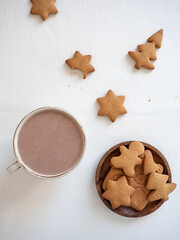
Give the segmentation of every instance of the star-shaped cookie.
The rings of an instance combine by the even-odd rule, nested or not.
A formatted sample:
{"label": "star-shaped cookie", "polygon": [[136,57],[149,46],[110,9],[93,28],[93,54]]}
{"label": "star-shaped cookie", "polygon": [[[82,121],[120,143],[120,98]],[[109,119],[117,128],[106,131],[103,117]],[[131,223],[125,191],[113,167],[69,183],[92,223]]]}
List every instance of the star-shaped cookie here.
{"label": "star-shaped cookie", "polygon": [[94,67],[90,64],[90,63],[92,56],[90,55],[83,55],[78,51],[76,51],[73,57],[74,58],[71,58],[65,61],[68,66],[72,69],[78,69],[82,71],[84,75],[85,80],[87,74],[95,71]]}
{"label": "star-shaped cookie", "polygon": [[120,180],[115,181],[111,180],[108,180],[107,185],[107,189],[102,195],[102,197],[110,201],[111,203],[112,208],[117,208],[122,205],[125,206],[130,206],[130,198],[132,194],[133,194],[135,190],[136,189],[129,185],[128,184],[125,176],[124,176],[119,179]]}
{"label": "star-shaped cookie", "polygon": [[102,186],[103,190],[107,190],[107,184],[108,180],[112,180],[116,181],[117,180],[122,176],[124,175],[123,171],[120,169],[111,168],[107,174],[103,182]]}
{"label": "star-shaped cookie", "polygon": [[31,0],[31,1],[33,5],[30,12],[33,15],[40,15],[44,22],[45,19],[46,20],[49,14],[54,14],[58,13],[58,11],[54,4],[56,0]]}
{"label": "star-shaped cookie", "polygon": [[154,69],[154,65],[151,62],[148,56],[145,52],[137,52],[129,51],[128,54],[136,61],[135,68],[140,69],[142,67],[152,70]]}
{"label": "star-shaped cookie", "polygon": [[98,98],[97,101],[99,103],[100,107],[100,109],[98,113],[99,116],[108,116],[111,121],[114,122],[118,116],[119,115],[121,115],[127,113],[127,111],[124,106],[123,104],[125,100],[125,96],[118,96],[111,90],[110,89],[105,97]]}
{"label": "star-shaped cookie", "polygon": [[165,185],[169,178],[169,176],[165,174],[155,173],[157,172],[153,172],[149,174],[148,180],[146,186],[146,188],[150,190],[157,189],[161,188],[164,184]]}
{"label": "star-shaped cookie", "polygon": [[162,187],[158,189],[154,190],[149,194],[147,198],[149,202],[150,201],[154,201],[162,199],[162,200],[166,201],[170,198],[167,196],[176,188],[176,184],[174,183],[167,183],[164,185],[162,185]]}
{"label": "star-shaped cookie", "polygon": [[155,201],[161,199],[165,201],[169,199],[168,195],[176,188],[176,184],[174,183],[167,183],[169,176],[165,174],[155,173],[157,172],[153,172],[149,174],[148,180],[146,186],[147,189],[152,190],[154,190],[148,195],[147,200],[150,201]]}

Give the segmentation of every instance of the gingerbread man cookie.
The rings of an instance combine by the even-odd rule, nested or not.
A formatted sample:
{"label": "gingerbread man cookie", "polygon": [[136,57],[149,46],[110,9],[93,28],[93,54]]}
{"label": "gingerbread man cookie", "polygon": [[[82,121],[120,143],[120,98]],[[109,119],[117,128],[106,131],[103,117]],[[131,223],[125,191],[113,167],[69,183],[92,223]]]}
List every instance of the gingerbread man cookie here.
{"label": "gingerbread man cookie", "polygon": [[135,141],[135,142],[130,143],[129,148],[128,150],[125,146],[120,146],[120,149],[121,155],[117,157],[113,157],[111,160],[112,165],[117,168],[123,169],[124,172],[127,176],[132,177],[135,175],[135,171],[134,169],[136,165],[138,165],[142,164],[142,160],[139,156],[144,153],[144,145],[140,142]]}
{"label": "gingerbread man cookie", "polygon": [[129,185],[135,188],[142,188],[146,194],[146,195],[149,194],[150,190],[146,189],[146,188],[145,184],[142,184],[142,181],[140,184],[136,182],[134,178],[128,178],[128,181]]}
{"label": "gingerbread man cookie", "polygon": [[135,172],[134,179],[137,183],[141,185],[145,185],[147,181],[147,175],[143,173],[143,165],[142,164],[140,165],[135,166]]}

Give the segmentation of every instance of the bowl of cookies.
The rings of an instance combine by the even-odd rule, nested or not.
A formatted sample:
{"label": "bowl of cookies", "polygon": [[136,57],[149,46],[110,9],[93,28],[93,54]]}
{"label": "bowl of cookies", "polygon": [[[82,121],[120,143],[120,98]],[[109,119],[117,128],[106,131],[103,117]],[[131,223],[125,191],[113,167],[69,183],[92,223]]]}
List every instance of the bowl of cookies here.
{"label": "bowl of cookies", "polygon": [[160,151],[147,143],[135,141],[128,141],[116,145],[107,151],[101,159],[96,170],[96,186],[98,194],[105,205],[114,212],[120,215],[128,217],[141,217],[150,214],[159,208],[163,203],[169,199],[168,195],[176,188],[176,184],[172,182],[171,171],[168,163],[166,159]]}

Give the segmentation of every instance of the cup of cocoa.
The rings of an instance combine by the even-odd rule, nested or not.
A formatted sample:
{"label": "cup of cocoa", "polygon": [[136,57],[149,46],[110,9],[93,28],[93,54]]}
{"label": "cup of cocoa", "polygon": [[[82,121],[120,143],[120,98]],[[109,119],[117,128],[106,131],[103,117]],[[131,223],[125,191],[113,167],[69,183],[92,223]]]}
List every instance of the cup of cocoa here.
{"label": "cup of cocoa", "polygon": [[81,126],[75,118],[64,110],[54,107],[44,107],[35,110],[26,115],[20,122],[15,131],[13,141],[13,146],[15,155],[17,161],[7,168],[8,172],[12,174],[20,168],[24,168],[29,173],[37,177],[44,178],[53,178],[61,176],[73,169],[81,159],[83,155],[85,147],[85,137],[84,132]]}

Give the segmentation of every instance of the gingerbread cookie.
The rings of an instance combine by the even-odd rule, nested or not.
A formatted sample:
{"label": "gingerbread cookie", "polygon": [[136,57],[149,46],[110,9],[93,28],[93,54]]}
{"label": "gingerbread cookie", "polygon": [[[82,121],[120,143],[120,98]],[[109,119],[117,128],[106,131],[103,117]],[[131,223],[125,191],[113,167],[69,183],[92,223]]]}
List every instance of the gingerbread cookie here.
{"label": "gingerbread cookie", "polygon": [[127,112],[123,104],[125,100],[125,96],[118,96],[111,90],[110,89],[105,97],[98,98],[97,101],[99,103],[100,107],[100,109],[98,113],[99,116],[108,116],[111,121],[114,122],[118,116],[119,115],[121,115],[127,113]]}
{"label": "gingerbread cookie", "polygon": [[158,168],[156,172],[159,173],[161,173],[162,174],[164,169],[162,165],[161,164],[157,164],[158,166]]}
{"label": "gingerbread cookie", "polygon": [[141,184],[137,183],[134,178],[129,178],[127,179],[129,184],[129,185],[135,188],[142,188],[146,194],[146,195],[149,194],[150,190],[146,189],[145,184],[142,184],[142,181]]}
{"label": "gingerbread cookie", "polygon": [[167,201],[169,199],[168,195],[176,188],[176,184],[174,183],[165,183],[164,185],[163,183],[161,187],[157,189],[152,191],[148,196],[148,198],[147,196],[148,201],[154,201],[162,199],[163,201]]}
{"label": "gingerbread cookie", "polygon": [[144,172],[144,174],[148,174],[152,172],[156,172],[159,168],[159,167],[154,161],[153,156],[150,150],[145,150],[145,154],[143,166]]}
{"label": "gingerbread cookie", "polygon": [[147,196],[148,201],[154,201],[162,199],[164,201],[168,200],[169,199],[168,197],[169,193],[170,193],[176,188],[176,184],[174,183],[167,183],[169,176],[164,174],[162,174],[155,172],[153,172],[149,175],[146,187],[147,189],[154,190]]}
{"label": "gingerbread cookie", "polygon": [[107,189],[102,195],[102,197],[110,201],[112,208],[117,208],[122,205],[125,206],[130,206],[130,198],[133,193],[135,190],[135,188],[134,188],[129,185],[128,184],[125,176],[124,176],[119,179],[120,180],[115,181],[111,180],[108,180],[107,185]]}
{"label": "gingerbread cookie", "polygon": [[116,181],[117,180],[122,176],[124,175],[123,171],[121,169],[111,168],[107,174],[103,182],[102,186],[103,190],[107,190],[107,182],[108,180],[112,180]]}
{"label": "gingerbread cookie", "polygon": [[139,156],[141,159],[144,159],[144,153]]}
{"label": "gingerbread cookie", "polygon": [[149,58],[146,53],[142,52],[137,52],[129,51],[128,53],[136,62],[135,67],[136,69],[140,69],[142,67],[152,70],[154,69],[154,66],[149,59]]}
{"label": "gingerbread cookie", "polygon": [[73,57],[74,58],[71,58],[65,61],[68,66],[72,69],[78,69],[82,71],[84,75],[84,79],[86,79],[86,76],[87,74],[95,71],[94,67],[90,64],[90,63],[92,56],[90,55],[82,55],[80,52],[76,51]]}
{"label": "gingerbread cookie", "polygon": [[58,11],[54,4],[56,0],[31,0],[31,1],[33,5],[30,12],[33,15],[40,15],[44,22],[45,19],[46,20],[49,14],[57,14],[58,12]]}
{"label": "gingerbread cookie", "polygon": [[112,165],[117,168],[123,169],[124,172],[127,176],[132,177],[135,175],[135,171],[134,169],[136,165],[138,165],[142,164],[142,159],[138,157],[144,152],[144,145],[140,142],[135,141],[135,142],[130,143],[129,148],[128,150],[125,146],[120,146],[120,149],[121,155],[117,157],[113,157],[111,160]]}
{"label": "gingerbread cookie", "polygon": [[133,177],[131,178],[128,177],[127,179],[130,186],[134,187],[135,188],[142,188],[143,186],[135,181]]}
{"label": "gingerbread cookie", "polygon": [[137,188],[133,194],[131,195],[130,202],[130,206],[138,211],[140,211],[144,209],[148,202],[146,198],[146,194],[142,188]]}
{"label": "gingerbread cookie", "polygon": [[144,174],[143,169],[143,165],[142,164],[140,165],[136,165],[135,168],[135,172],[139,175],[143,175]]}
{"label": "gingerbread cookie", "polygon": [[147,174],[146,176],[143,172],[143,168],[142,163],[141,165],[137,165],[135,168],[135,172],[134,179],[137,183],[141,185],[145,185],[147,181]]}
{"label": "gingerbread cookie", "polygon": [[141,52],[146,52],[146,53],[150,60],[157,60],[156,52],[155,47],[155,43],[144,43],[146,44],[142,44],[137,46],[140,53]]}
{"label": "gingerbread cookie", "polygon": [[147,175],[144,174],[143,169],[143,165],[142,164],[140,165],[136,165],[134,169],[135,169],[135,172],[134,179],[137,183],[141,185],[145,185],[147,181]]}
{"label": "gingerbread cookie", "polygon": [[157,189],[161,188],[164,184],[165,185],[169,178],[169,176],[167,175],[154,172],[150,173],[150,174],[147,181],[146,188],[150,190]]}
{"label": "gingerbread cookie", "polygon": [[138,45],[138,48],[139,52],[135,52],[129,51],[128,53],[132,59],[133,58],[136,62],[135,66],[138,70],[139,69],[142,67],[152,70],[154,69],[154,66],[150,60],[157,60],[155,47],[161,47],[162,38],[163,34],[163,30],[161,28],[161,30],[157,32],[157,33],[153,35],[147,40],[149,43]]}
{"label": "gingerbread cookie", "polygon": [[157,48],[160,48],[162,43],[163,33],[163,29],[160,30],[154,34],[150,37],[149,37],[147,41],[149,42],[153,42]]}

